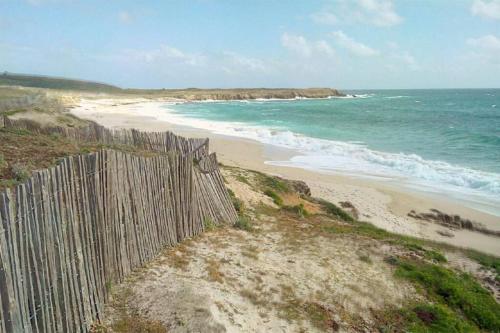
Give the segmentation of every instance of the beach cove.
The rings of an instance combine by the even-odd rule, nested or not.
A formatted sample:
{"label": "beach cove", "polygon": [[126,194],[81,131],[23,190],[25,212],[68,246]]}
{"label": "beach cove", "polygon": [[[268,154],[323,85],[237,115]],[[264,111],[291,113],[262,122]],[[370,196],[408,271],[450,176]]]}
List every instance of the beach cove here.
{"label": "beach cove", "polygon": [[145,131],[172,131],[177,134],[190,137],[209,137],[211,150],[216,152],[220,162],[227,165],[265,172],[285,178],[305,181],[311,189],[313,195],[336,203],[349,202],[358,210],[360,220],[369,222],[388,231],[432,240],[466,248],[470,248],[496,255],[500,254],[500,244],[497,237],[475,231],[450,229],[436,223],[408,217],[409,212],[425,213],[432,209],[480,223],[490,230],[500,231],[500,217],[480,210],[463,201],[428,192],[413,190],[391,181],[332,172],[321,172],[281,165],[270,164],[269,161],[286,161],[300,154],[298,151],[261,143],[255,140],[225,135],[216,134],[208,130],[176,124],[164,108],[166,104],[181,103],[183,100],[160,100],[112,98],[101,99],[93,97],[80,99],[70,111],[78,117],[95,121],[109,128],[134,128]]}

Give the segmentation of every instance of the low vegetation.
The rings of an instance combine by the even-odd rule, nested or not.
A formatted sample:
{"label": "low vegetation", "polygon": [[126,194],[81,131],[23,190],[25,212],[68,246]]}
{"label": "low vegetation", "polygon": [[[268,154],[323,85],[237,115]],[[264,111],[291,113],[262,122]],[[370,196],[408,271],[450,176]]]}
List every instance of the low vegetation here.
{"label": "low vegetation", "polygon": [[135,147],[123,145],[106,145],[95,143],[76,142],[57,135],[46,135],[34,133],[27,130],[0,128],[0,173],[0,190],[14,186],[26,180],[31,174],[35,170],[46,168],[56,165],[60,159],[71,155],[84,154],[97,151],[101,149],[113,149],[131,153],[143,156],[152,156],[156,154],[149,151],[143,151]]}
{"label": "low vegetation", "polygon": [[473,250],[467,250],[466,252],[469,258],[470,258],[476,261],[480,264],[486,269],[491,269],[495,271],[496,275],[496,280],[499,284],[500,282],[500,258],[489,255]]}
{"label": "low vegetation", "polygon": [[275,191],[271,189],[266,189],[268,190],[265,190],[264,194],[270,197],[277,206],[282,206],[283,204],[283,200],[280,195],[275,192]]}
{"label": "low vegetation", "polygon": [[[292,190],[281,179],[258,174],[260,190],[272,199],[279,208],[260,208],[256,214],[274,215],[277,220],[288,220],[292,223],[293,216],[308,220],[309,232],[308,237],[312,237],[311,232],[316,235],[334,234],[343,237],[362,237],[387,243],[400,249],[395,255],[387,257],[386,262],[395,268],[395,276],[412,283],[423,298],[411,300],[403,307],[388,309],[381,313],[375,314],[380,332],[500,332],[500,306],[491,293],[487,290],[472,276],[466,273],[457,271],[447,266],[448,259],[441,251],[456,250],[447,245],[439,244],[411,237],[394,234],[378,228],[370,224],[358,221],[335,204],[321,200],[300,196],[301,200],[305,200],[318,205],[322,208],[322,214],[334,220],[321,219],[321,214],[311,214],[305,210],[303,203],[291,206],[281,197]],[[499,273],[500,259],[474,251],[462,250],[466,255],[479,263],[486,269],[491,269]],[[292,318],[304,316],[303,303],[294,299],[285,309],[285,313]],[[359,253],[359,260],[371,265],[373,261],[368,253]],[[323,317],[318,314],[318,318],[324,318],[319,322],[326,322],[328,317]],[[294,241],[286,240],[290,245]],[[296,246],[302,246],[300,242]]]}
{"label": "low vegetation", "polygon": [[436,325],[448,328],[457,327],[456,332],[466,332],[483,330],[493,332],[500,331],[500,306],[488,291],[483,288],[473,277],[465,273],[458,273],[447,268],[434,264],[416,260],[398,259],[393,262],[397,267],[395,275],[413,282],[429,300],[435,304],[433,308],[429,305],[419,307],[423,310],[428,309],[435,309],[422,318],[422,323],[430,328]]}

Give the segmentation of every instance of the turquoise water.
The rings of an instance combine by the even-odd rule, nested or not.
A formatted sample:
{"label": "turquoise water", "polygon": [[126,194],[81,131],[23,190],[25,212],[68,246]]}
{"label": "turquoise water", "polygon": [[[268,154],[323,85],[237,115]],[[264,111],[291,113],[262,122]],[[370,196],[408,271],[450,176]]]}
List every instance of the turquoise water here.
{"label": "turquoise water", "polygon": [[312,169],[348,172],[394,178],[402,178],[410,182],[439,189],[444,186],[449,190],[500,199],[500,89],[479,90],[395,90],[347,92],[359,96],[355,98],[335,98],[327,99],[244,101],[180,104],[168,107],[176,118],[185,124],[205,128],[219,133],[250,138],[266,143],[296,149],[301,153],[289,161],[275,161],[276,164],[292,165]]}

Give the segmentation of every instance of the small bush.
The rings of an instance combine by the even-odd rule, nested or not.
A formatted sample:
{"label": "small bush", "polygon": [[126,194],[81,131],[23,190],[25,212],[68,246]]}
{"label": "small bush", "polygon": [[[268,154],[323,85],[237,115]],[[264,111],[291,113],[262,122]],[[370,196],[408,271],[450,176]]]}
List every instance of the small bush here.
{"label": "small bush", "polygon": [[11,165],[11,171],[14,176],[15,180],[19,182],[23,182],[27,180],[30,176],[30,173],[26,165],[20,164],[21,163],[16,163]]}
{"label": "small bush", "polygon": [[439,252],[434,250],[425,250],[425,254],[424,255],[426,259],[432,260],[439,263],[443,263],[447,262],[447,260],[445,256]]}
{"label": "small bush", "polygon": [[217,226],[213,220],[209,218],[205,218],[203,222],[204,228],[205,231],[209,231],[214,230]]}
{"label": "small bush", "polygon": [[489,292],[482,287],[474,278],[467,274],[458,274],[450,270],[437,265],[414,261],[406,260],[397,260],[397,266],[396,275],[400,277],[405,278],[422,287],[431,299],[443,304],[454,310],[457,314],[461,313],[471,322],[481,329],[494,332],[500,332],[500,304],[496,302]]}
{"label": "small bush", "polygon": [[2,169],[7,166],[7,163],[5,159],[3,154],[0,154],[0,169]]}
{"label": "small bush", "polygon": [[245,209],[243,201],[242,201],[238,198],[236,196],[232,190],[228,188],[227,189],[228,192],[234,207],[238,214],[239,215],[243,214]]}
{"label": "small bush", "polygon": [[237,180],[242,183],[244,183],[248,185],[250,185],[249,180],[245,178],[246,177],[240,174],[239,174],[235,176],[236,180]]}
{"label": "small bush", "polygon": [[247,231],[252,231],[253,229],[250,219],[246,216],[239,216],[239,217],[235,224],[234,225],[235,228]]}
{"label": "small bush", "polygon": [[283,208],[288,211],[292,212],[298,215],[299,217],[303,218],[309,216],[309,213],[305,208],[302,202],[298,205],[292,206],[284,206]]}
{"label": "small bush", "polygon": [[500,258],[489,255],[476,251],[472,250],[468,250],[467,253],[468,257],[476,261],[486,268],[493,269],[496,273],[496,280],[500,282]]}
{"label": "small bush", "polygon": [[460,333],[479,332],[478,329],[466,321],[459,315],[455,313],[446,306],[440,304],[420,303],[407,305],[400,309],[393,309],[386,311],[382,316],[378,316],[380,324],[378,328],[380,332],[400,332],[423,333],[431,332],[450,333]]}
{"label": "small bush", "polygon": [[331,215],[337,218],[346,222],[353,222],[355,221],[353,217],[343,210],[334,204],[330,202],[321,199],[320,203],[323,207],[327,214]]}
{"label": "small bush", "polygon": [[452,332],[462,333],[479,331],[465,321],[452,311],[445,306],[437,304],[436,305],[430,304],[419,304],[412,309],[414,316],[414,323],[409,328],[409,332],[441,332],[445,333]]}
{"label": "small bush", "polygon": [[283,204],[283,200],[277,193],[270,189],[268,189],[263,193],[273,199],[273,202],[277,205],[281,207]]}
{"label": "small bush", "polygon": [[364,262],[370,264],[372,264],[372,261],[369,255],[359,255],[359,259]]}
{"label": "small bush", "polygon": [[270,188],[275,191],[285,193],[290,192],[290,188],[288,184],[284,181],[276,177],[271,176],[261,173],[259,173],[261,182],[261,184],[268,188]]}

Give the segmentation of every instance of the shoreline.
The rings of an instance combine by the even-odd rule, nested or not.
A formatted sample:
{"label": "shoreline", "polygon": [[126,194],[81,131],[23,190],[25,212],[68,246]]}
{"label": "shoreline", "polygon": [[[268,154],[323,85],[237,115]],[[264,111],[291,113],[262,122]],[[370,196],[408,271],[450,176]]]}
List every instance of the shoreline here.
{"label": "shoreline", "polygon": [[[259,171],[292,179],[305,181],[310,187],[313,195],[337,204],[342,201],[350,201],[359,211],[360,220],[369,222],[383,229],[401,234],[434,240],[462,247],[474,249],[494,255],[500,255],[500,240],[496,237],[466,230],[452,230],[432,222],[422,221],[406,216],[413,209],[419,213],[426,213],[433,208],[452,215],[456,215],[479,222],[494,230],[500,230],[500,217],[466,206],[457,199],[442,198],[435,194],[411,190],[383,180],[367,179],[360,176],[320,172],[287,166],[282,166],[266,163],[270,160],[286,160],[298,153],[293,150],[264,144],[254,140],[217,134],[201,129],[168,123],[168,113],[163,117],[158,112],[158,106],[170,102],[181,102],[177,100],[167,100],[127,99],[110,97],[105,99],[82,100],[71,112],[78,117],[95,121],[109,128],[134,128],[146,131],[172,131],[180,135],[194,137],[208,137],[210,141],[210,150],[216,152],[220,163]],[[454,234],[452,238],[438,234],[437,231],[446,231]]]}

